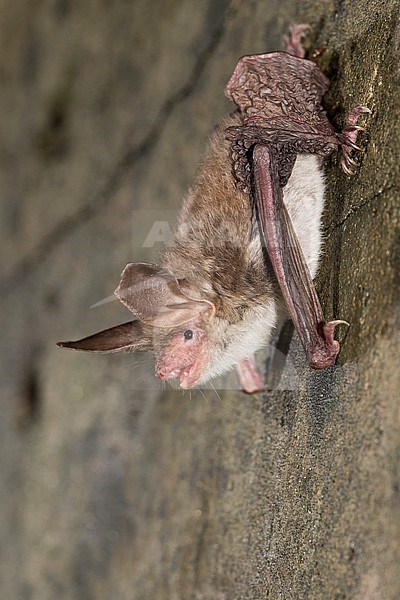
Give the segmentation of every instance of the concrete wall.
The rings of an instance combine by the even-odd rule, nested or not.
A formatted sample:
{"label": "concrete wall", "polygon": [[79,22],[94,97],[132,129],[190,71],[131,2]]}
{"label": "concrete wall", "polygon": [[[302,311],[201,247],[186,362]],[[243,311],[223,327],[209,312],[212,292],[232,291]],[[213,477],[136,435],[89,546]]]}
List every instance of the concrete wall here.
{"label": "concrete wall", "polygon": [[[400,463],[398,226],[399,104],[399,1],[391,0],[250,1],[146,1],[2,0],[0,18],[0,221],[2,265],[1,283],[0,558],[0,593],[3,600],[176,600],[303,599],[394,600],[400,597]],[[243,396],[231,375],[213,389],[187,393],[160,386],[153,378],[151,357],[81,355],[57,349],[56,340],[82,336],[130,318],[117,301],[89,307],[112,294],[126,261],[155,259],[163,245],[143,246],[154,220],[171,222],[196,169],[209,131],[221,115],[232,109],[222,92],[239,55],[279,49],[282,35],[293,22],[310,22],[309,49],[327,45],[320,64],[333,82],[325,104],[334,123],[341,127],[354,104],[365,104],[373,109],[355,177],[349,179],[339,171],[336,156],[325,165],[329,190],[325,218],[325,251],[318,284],[327,317],[347,318],[352,327],[341,334],[343,346],[338,365],[323,372],[310,372],[294,335],[286,358],[275,352],[274,391],[253,397]]]}

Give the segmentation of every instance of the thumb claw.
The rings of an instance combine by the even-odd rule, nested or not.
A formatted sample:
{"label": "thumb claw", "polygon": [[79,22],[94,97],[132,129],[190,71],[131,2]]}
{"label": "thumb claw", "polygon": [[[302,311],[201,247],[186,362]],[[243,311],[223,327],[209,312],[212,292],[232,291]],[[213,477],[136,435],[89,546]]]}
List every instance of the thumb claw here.
{"label": "thumb claw", "polygon": [[348,325],[346,326],[350,327],[350,325],[347,321],[341,320],[335,320],[324,324],[323,329],[325,338],[329,344],[331,344],[335,341],[333,337],[334,331],[336,327],[337,326],[341,324]]}

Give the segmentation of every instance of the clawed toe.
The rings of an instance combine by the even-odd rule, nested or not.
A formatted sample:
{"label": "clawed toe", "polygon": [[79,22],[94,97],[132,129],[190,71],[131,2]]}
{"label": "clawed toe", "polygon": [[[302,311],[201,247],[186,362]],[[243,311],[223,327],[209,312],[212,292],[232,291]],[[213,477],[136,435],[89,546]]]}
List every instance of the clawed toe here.
{"label": "clawed toe", "polygon": [[352,109],[352,110],[349,116],[348,123],[348,128],[355,126],[357,119],[363,114],[371,114],[372,112],[368,107],[362,106],[357,106]]}
{"label": "clawed toe", "polygon": [[356,172],[352,169],[348,167],[347,163],[343,160],[340,163],[340,165],[344,173],[349,176],[353,176],[355,173]]}
{"label": "clawed toe", "polygon": [[354,169],[351,167],[355,167],[357,163],[351,158],[347,155],[343,155],[340,161],[340,165],[345,174],[350,176],[354,175]]}
{"label": "clawed toe", "polygon": [[344,147],[350,146],[349,147],[352,149],[359,151],[362,149],[356,144],[345,134],[343,134],[343,139],[342,143]]}
{"label": "clawed toe", "polygon": [[354,108],[352,112],[358,112],[359,116],[361,114],[372,114],[372,110],[365,106],[358,106]]}
{"label": "clawed toe", "polygon": [[365,131],[365,127],[364,127],[358,125],[354,125],[346,127],[347,131],[357,131],[357,132],[361,131]]}
{"label": "clawed toe", "polygon": [[362,149],[356,143],[358,132],[365,132],[365,127],[356,124],[358,118],[363,114],[371,114],[371,110],[367,107],[363,106],[356,106],[350,113],[347,125],[341,134],[338,134],[339,146],[342,153],[340,164],[344,172],[348,175],[353,175],[354,171],[350,168],[357,164],[350,156],[351,151],[354,150],[360,151]]}

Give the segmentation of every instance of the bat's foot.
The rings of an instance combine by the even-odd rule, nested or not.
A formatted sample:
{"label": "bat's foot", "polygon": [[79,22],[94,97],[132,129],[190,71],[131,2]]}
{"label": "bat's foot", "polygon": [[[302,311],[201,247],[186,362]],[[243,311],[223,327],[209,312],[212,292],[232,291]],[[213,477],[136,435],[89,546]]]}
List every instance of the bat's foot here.
{"label": "bat's foot", "polygon": [[358,106],[351,111],[346,128],[344,129],[342,133],[336,134],[339,142],[339,147],[342,154],[340,161],[341,169],[348,175],[353,175],[356,163],[351,156],[352,150],[361,150],[361,148],[356,144],[358,133],[365,130],[365,128],[357,125],[357,121],[360,116],[364,114],[369,114],[372,112],[368,107]]}
{"label": "bat's foot", "polygon": [[285,51],[297,57],[301,58],[305,58],[305,50],[301,42],[304,32],[310,28],[308,24],[297,24],[290,28],[288,34],[283,37]]}
{"label": "bat's foot", "polygon": [[248,394],[253,394],[261,391],[265,388],[263,379],[256,369],[254,358],[250,357],[242,360],[236,366],[236,368],[242,389],[242,391]]}

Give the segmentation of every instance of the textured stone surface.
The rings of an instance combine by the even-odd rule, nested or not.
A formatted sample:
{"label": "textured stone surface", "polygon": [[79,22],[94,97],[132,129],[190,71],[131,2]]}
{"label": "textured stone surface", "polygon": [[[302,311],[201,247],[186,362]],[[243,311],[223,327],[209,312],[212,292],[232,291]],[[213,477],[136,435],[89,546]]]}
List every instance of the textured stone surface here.
{"label": "textured stone surface", "polygon": [[[399,201],[398,0],[211,2],[196,3],[185,0],[124,2],[49,0],[40,3],[2,0],[0,16],[0,156],[1,307],[0,534],[0,591],[4,600],[106,600],[178,600],[301,599],[396,600],[400,594],[400,421],[398,239]],[[343,346],[338,365],[323,372],[310,372],[294,337],[279,382],[270,394],[248,398],[235,389],[186,392],[162,388],[153,378],[150,356],[85,356],[56,349],[56,340],[82,335],[127,319],[127,312],[114,301],[90,310],[89,306],[111,295],[127,260],[153,260],[163,246],[147,238],[155,220],[172,222],[181,198],[196,169],[209,130],[230,107],[222,92],[239,55],[279,49],[281,36],[294,21],[311,23],[310,49],[327,44],[320,64],[333,82],[325,104],[334,122],[341,127],[351,106],[361,103],[373,108],[356,175],[350,179],[339,172],[336,156],[326,166],[329,191],[325,219],[325,254],[318,282],[327,317],[347,318],[352,328],[341,332]],[[236,388],[232,374],[219,387]]]}

